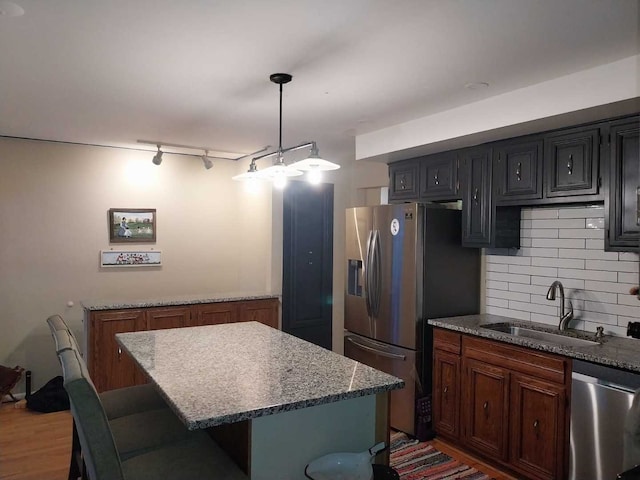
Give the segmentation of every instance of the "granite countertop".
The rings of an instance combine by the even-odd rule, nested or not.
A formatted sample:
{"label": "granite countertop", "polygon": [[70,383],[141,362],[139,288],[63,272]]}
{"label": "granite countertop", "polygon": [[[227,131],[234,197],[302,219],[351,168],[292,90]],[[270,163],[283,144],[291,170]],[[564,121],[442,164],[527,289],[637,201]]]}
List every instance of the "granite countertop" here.
{"label": "granite countertop", "polygon": [[86,311],[113,310],[118,309],[155,307],[187,305],[235,301],[257,300],[264,299],[280,298],[278,294],[238,292],[231,293],[211,294],[176,295],[149,299],[121,300],[82,300],[81,304]]}
{"label": "granite countertop", "polygon": [[116,339],[148,375],[189,429],[199,429],[322,404],[403,388],[405,381],[255,321],[219,325],[116,334]]}
{"label": "granite countertop", "polygon": [[[633,339],[605,335],[599,344],[582,346],[566,346],[555,343],[518,336],[487,329],[481,327],[489,324],[504,323],[536,330],[553,331],[554,327],[549,325],[535,322],[519,320],[508,317],[488,314],[480,314],[436,319],[429,319],[428,323],[433,326],[495,340],[566,356],[572,358],[633,371],[640,372],[640,341]],[[595,335],[583,331],[568,329],[565,333],[569,336],[595,341]]]}

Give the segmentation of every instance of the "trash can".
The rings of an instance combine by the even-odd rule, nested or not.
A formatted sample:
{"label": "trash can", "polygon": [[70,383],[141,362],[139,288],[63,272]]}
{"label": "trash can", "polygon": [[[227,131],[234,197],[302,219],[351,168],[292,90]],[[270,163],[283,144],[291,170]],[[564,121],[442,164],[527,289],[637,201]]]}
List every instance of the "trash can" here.
{"label": "trash can", "polygon": [[373,480],[398,480],[400,479],[399,475],[397,471],[391,467],[383,465],[377,464],[372,464],[373,472]]}

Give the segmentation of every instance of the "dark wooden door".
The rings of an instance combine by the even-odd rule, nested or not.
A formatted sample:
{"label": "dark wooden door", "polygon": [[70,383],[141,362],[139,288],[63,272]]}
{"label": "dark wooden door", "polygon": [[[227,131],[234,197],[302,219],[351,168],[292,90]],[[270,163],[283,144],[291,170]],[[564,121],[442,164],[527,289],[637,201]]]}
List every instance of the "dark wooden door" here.
{"label": "dark wooden door", "polygon": [[192,306],[191,317],[189,322],[189,326],[199,326],[212,325],[237,322],[238,316],[238,302],[221,302],[219,303],[204,304]]}
{"label": "dark wooden door", "polygon": [[511,454],[510,463],[524,473],[538,478],[551,480],[564,478],[564,450],[565,438],[564,434],[565,426],[565,391],[564,386],[552,384],[545,381],[517,374],[512,374],[511,389]]}
{"label": "dark wooden door", "polygon": [[606,241],[605,249],[619,251],[638,251],[640,236],[640,228],[638,224],[637,190],[640,186],[640,117],[632,117],[634,118],[616,122],[610,128],[609,189],[609,194],[606,199],[605,220],[608,234]]}
{"label": "dark wooden door", "polygon": [[493,162],[496,199],[497,204],[513,202],[518,202],[522,200],[542,199],[542,174],[543,170],[542,159],[543,145],[541,140],[531,139],[527,141],[517,141],[501,145],[494,150],[494,158]]}
{"label": "dark wooden door", "polygon": [[284,194],[283,205],[283,275],[282,310],[282,330],[328,349],[332,349],[332,318],[333,238],[333,184],[312,185],[305,182],[290,182]]}
{"label": "dark wooden door", "polygon": [[509,372],[504,369],[475,360],[463,358],[464,382],[462,410],[463,416],[463,438],[466,445],[480,452],[500,460],[507,460],[508,429]]}
{"label": "dark wooden door", "polygon": [[419,172],[420,164],[418,159],[411,159],[413,160],[399,162],[389,165],[390,188],[389,191],[389,201],[416,201],[419,196]]}
{"label": "dark wooden door", "polygon": [[491,174],[490,167],[491,149],[479,148],[464,153],[462,158],[463,172],[463,202],[462,217],[463,225],[462,242],[464,246],[479,247],[487,247],[491,245],[492,210],[491,205]]}
{"label": "dark wooden door", "polygon": [[433,407],[434,427],[438,434],[442,434],[453,438],[458,438],[459,434],[459,408],[460,356],[447,352],[439,350],[434,350],[434,388]]}
{"label": "dark wooden door", "polygon": [[420,200],[443,200],[448,201],[460,199],[458,175],[458,161],[455,152],[446,152],[448,153],[434,155],[420,159]]}

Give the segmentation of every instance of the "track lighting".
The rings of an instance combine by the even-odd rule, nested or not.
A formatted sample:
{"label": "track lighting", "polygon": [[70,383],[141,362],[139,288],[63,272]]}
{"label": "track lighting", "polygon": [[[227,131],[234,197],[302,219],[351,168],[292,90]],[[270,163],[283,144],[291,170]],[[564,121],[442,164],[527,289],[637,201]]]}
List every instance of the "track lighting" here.
{"label": "track lighting", "polygon": [[208,155],[208,151],[205,150],[205,153],[201,157],[204,166],[207,170],[212,168],[213,164],[213,162]]}
{"label": "track lighting", "polygon": [[[276,188],[284,188],[289,177],[302,175],[305,171],[309,172],[308,179],[311,183],[319,183],[322,178],[322,171],[339,169],[340,165],[328,161],[321,158],[315,141],[308,142],[292,147],[282,148],[282,104],[283,84],[289,83],[292,79],[291,74],[281,73],[275,73],[270,76],[270,81],[279,85],[280,96],[279,101],[279,143],[276,151],[253,158],[247,172],[234,176],[232,180],[254,180],[259,178],[272,180]],[[290,165],[285,165],[283,154],[310,147],[310,154],[306,159],[298,161]],[[272,165],[258,173],[256,161],[264,158],[276,156],[276,158]]]}
{"label": "track lighting", "polygon": [[153,157],[152,162],[152,163],[156,165],[160,165],[162,162],[162,157],[163,153],[160,149],[160,144],[158,144],[157,147],[158,150],[155,156]]}

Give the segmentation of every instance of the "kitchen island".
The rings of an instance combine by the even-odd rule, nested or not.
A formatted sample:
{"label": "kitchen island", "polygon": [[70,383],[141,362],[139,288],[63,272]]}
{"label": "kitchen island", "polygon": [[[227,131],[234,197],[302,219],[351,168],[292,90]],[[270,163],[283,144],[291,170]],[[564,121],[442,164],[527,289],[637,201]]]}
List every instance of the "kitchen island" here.
{"label": "kitchen island", "polygon": [[328,453],[342,451],[363,451],[380,441],[388,441],[388,391],[404,387],[404,381],[257,322],[247,322],[208,326],[116,334],[117,341],[146,374],[189,429],[211,428],[214,437],[248,473],[251,479],[304,479],[304,466],[312,460]]}

